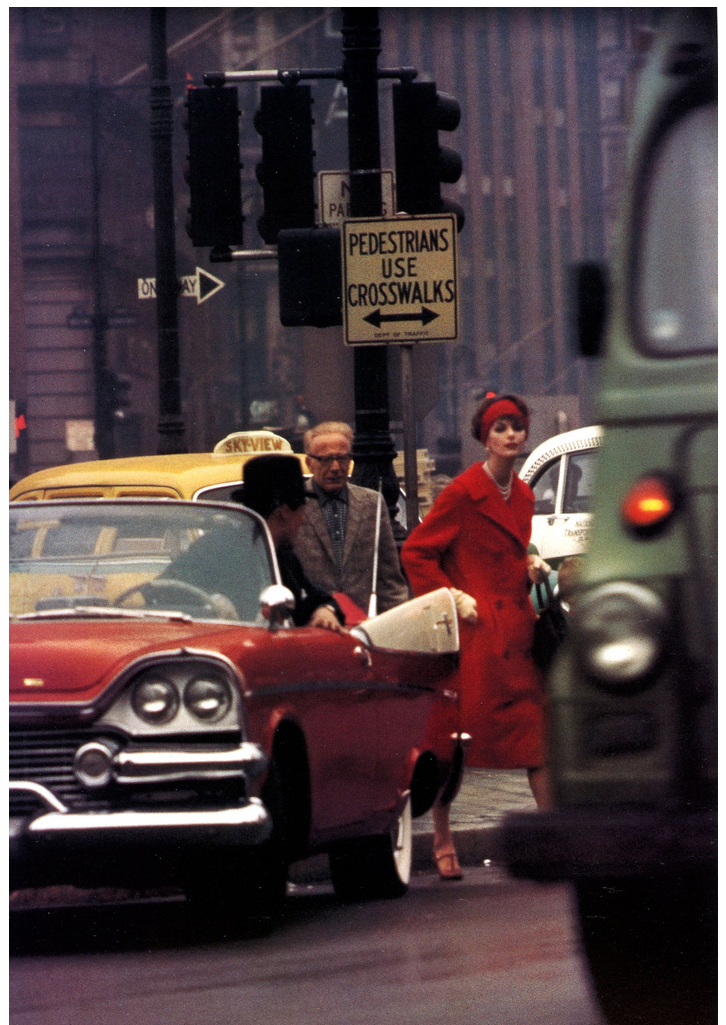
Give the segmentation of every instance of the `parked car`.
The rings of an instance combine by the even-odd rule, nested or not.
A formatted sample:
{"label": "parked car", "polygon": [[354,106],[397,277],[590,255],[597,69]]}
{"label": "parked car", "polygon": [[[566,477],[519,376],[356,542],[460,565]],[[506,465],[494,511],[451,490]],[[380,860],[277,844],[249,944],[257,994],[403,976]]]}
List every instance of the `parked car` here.
{"label": "parked car", "polygon": [[129,499],[10,503],[10,871],[12,888],[66,883],[82,886],[180,886],[192,900],[244,916],[270,919],[283,896],[288,864],[311,854],[328,851],[335,892],[344,899],[402,895],[408,886],[411,860],[411,818],[427,811],[442,786],[454,793],[462,770],[464,739],[459,733],[457,684],[458,632],[454,600],[445,589],[401,605],[343,634],[278,624],[293,596],[283,586],[265,521],[241,506],[222,503]]}
{"label": "parked car", "polygon": [[567,556],[580,555],[585,551],[591,525],[591,503],[595,480],[596,461],[602,438],[602,427],[590,426],[553,436],[535,448],[525,461],[518,475],[534,490],[535,504],[531,540],[542,557],[555,569]]}

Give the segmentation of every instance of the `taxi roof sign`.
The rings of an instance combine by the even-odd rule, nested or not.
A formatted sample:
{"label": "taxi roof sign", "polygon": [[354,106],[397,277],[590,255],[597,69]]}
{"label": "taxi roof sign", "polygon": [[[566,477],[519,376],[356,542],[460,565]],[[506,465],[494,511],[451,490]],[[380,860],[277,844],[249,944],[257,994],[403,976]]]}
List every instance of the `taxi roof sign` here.
{"label": "taxi roof sign", "polygon": [[231,454],[248,455],[257,455],[273,453],[291,453],[293,449],[289,441],[283,437],[267,430],[233,432],[216,444],[213,450],[213,454],[226,456]]}
{"label": "taxi roof sign", "polygon": [[459,341],[457,239],[456,217],[452,213],[414,217],[351,219],[343,222],[341,232],[344,326],[346,344],[408,344],[418,342]]}

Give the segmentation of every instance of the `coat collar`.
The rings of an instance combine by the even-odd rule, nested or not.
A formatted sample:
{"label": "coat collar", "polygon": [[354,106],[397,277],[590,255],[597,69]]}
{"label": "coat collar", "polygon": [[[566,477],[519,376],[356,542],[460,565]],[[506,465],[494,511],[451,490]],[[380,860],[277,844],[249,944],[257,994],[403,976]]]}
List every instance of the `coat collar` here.
{"label": "coat collar", "polygon": [[481,513],[512,536],[526,549],[531,536],[531,521],[533,509],[531,491],[515,473],[513,477],[511,497],[508,503],[504,501],[495,483],[485,471],[481,462],[477,462],[461,474],[460,481]]}

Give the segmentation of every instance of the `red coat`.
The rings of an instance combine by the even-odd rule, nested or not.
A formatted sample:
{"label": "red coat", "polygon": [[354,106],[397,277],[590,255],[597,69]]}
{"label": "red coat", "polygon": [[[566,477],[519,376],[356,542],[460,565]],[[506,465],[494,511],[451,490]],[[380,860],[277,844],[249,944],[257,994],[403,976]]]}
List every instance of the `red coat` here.
{"label": "red coat", "polygon": [[473,736],[466,764],[490,768],[536,767],[544,763],[544,693],[541,676],[531,656],[535,613],[530,598],[526,567],[534,504],[533,491],[515,475],[508,504],[480,462],[457,477],[437,498],[431,510],[409,536],[402,548],[402,562],[416,596],[443,586],[457,588],[475,597],[478,604],[478,622],[473,625],[460,621],[461,655],[460,669],[462,729]]}

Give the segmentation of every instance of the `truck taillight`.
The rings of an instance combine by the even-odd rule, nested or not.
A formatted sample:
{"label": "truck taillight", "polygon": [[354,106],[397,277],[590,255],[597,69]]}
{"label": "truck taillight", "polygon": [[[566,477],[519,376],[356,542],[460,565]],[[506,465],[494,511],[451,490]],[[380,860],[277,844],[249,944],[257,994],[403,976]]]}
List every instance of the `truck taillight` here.
{"label": "truck taillight", "polygon": [[628,490],[621,505],[621,515],[626,525],[637,532],[650,533],[655,532],[664,527],[674,513],[676,506],[676,498],[672,484],[662,476],[652,475],[641,478]]}

